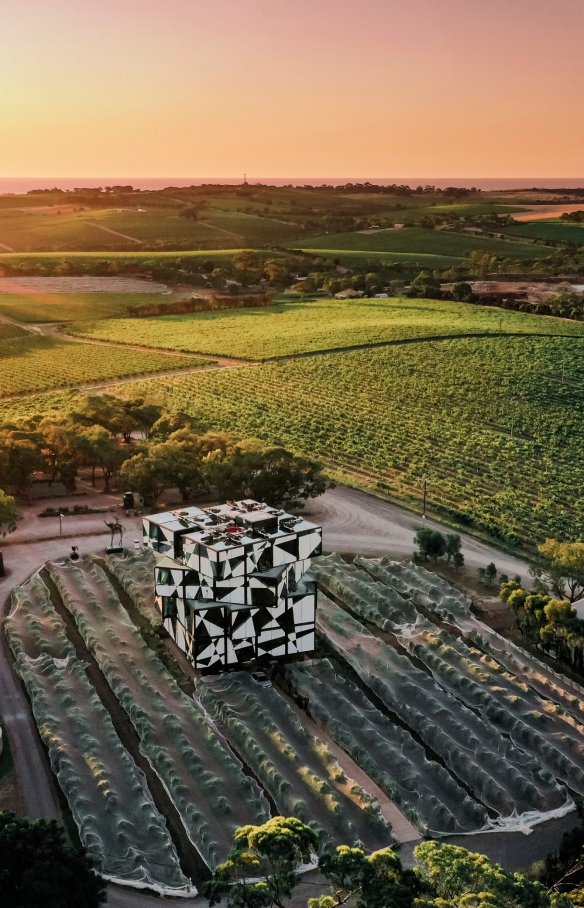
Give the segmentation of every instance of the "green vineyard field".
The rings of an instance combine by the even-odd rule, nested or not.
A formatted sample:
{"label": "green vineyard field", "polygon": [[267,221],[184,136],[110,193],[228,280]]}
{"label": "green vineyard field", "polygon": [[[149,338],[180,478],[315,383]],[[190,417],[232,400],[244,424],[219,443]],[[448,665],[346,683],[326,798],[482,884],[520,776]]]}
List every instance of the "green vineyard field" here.
{"label": "green vineyard field", "polygon": [[35,324],[96,318],[108,318],[127,315],[127,306],[165,302],[173,298],[159,293],[142,293],[138,294],[120,293],[0,293],[0,314],[26,323]]}
{"label": "green vineyard field", "polygon": [[422,478],[426,477],[432,509],[458,522],[487,531],[509,541],[542,540],[547,534],[576,539],[584,533],[584,470],[581,454],[584,437],[584,369],[582,362],[584,339],[502,337],[407,345],[246,368],[152,380],[132,385],[132,393],[147,394],[174,409],[194,413],[211,427],[280,444],[327,462],[338,474],[405,499],[420,499]]}
{"label": "green vineyard field", "polygon": [[109,381],[118,378],[205,364],[205,360],[130,350],[113,347],[67,342],[45,337],[27,335],[2,342],[0,349],[0,396],[5,397],[13,394],[38,391],[47,388],[68,387],[99,380]]}
{"label": "green vineyard field", "polygon": [[297,244],[309,251],[352,250],[392,253],[414,253],[447,256],[454,260],[462,258],[465,254],[478,249],[504,257],[515,259],[531,259],[537,257],[539,250],[534,246],[526,243],[471,236],[443,231],[408,227],[398,230],[389,229],[372,232],[353,232],[316,236]]}
{"label": "green vineyard field", "polygon": [[291,301],[268,309],[244,310],[138,319],[117,319],[78,324],[68,330],[77,336],[206,354],[230,356],[253,360],[366,344],[417,338],[485,333],[514,332],[532,334],[556,334],[584,336],[584,324],[557,319],[445,301],[404,299],[377,299],[347,300],[325,299],[314,302]]}

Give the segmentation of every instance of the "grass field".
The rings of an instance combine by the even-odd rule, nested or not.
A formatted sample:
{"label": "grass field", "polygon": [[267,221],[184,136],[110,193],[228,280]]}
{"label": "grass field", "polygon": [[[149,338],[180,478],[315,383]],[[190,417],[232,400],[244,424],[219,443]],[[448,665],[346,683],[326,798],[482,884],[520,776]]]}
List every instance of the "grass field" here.
{"label": "grass field", "polygon": [[516,259],[529,259],[538,256],[538,249],[532,245],[479,237],[465,236],[448,232],[418,228],[405,228],[397,230],[382,230],[372,233],[357,232],[325,235],[303,240],[300,247],[308,251],[323,250],[337,251],[342,250],[355,250],[365,252],[403,253],[439,255],[459,259],[466,253],[479,249],[504,257]]}
{"label": "grass field", "polygon": [[[353,476],[359,483],[385,489],[401,499],[420,499],[422,477],[427,478],[429,502],[434,511],[508,539],[542,540],[548,534],[574,539],[584,535],[584,470],[581,454],[584,438],[584,339],[499,337],[397,346],[380,350],[348,353],[225,371],[158,379],[132,385],[131,393],[146,394],[176,410],[190,412],[212,427],[261,438],[322,459],[345,476]],[[564,384],[557,378],[562,366],[565,370]]]}
{"label": "grass field", "polygon": [[0,396],[39,391],[47,388],[68,387],[100,380],[108,381],[116,378],[199,365],[206,362],[190,357],[178,357],[90,344],[77,344],[46,337],[27,336],[6,340],[0,344]]}
{"label": "grass field", "polygon": [[138,319],[113,319],[73,325],[68,330],[77,336],[206,354],[223,355],[253,360],[362,344],[421,337],[504,331],[513,332],[562,334],[584,336],[584,324],[576,322],[445,301],[398,299],[345,300],[327,299],[314,302],[290,302],[268,309],[244,310]]}
{"label": "grass field", "polygon": [[128,306],[169,301],[174,297],[156,294],[93,293],[35,294],[31,293],[15,294],[0,293],[0,314],[30,324],[61,321],[82,320],[90,318],[109,318],[126,315]]}
{"label": "grass field", "polygon": [[540,238],[546,240],[575,243],[580,245],[584,245],[584,226],[572,225],[557,220],[551,220],[533,221],[506,228],[504,232],[514,236],[523,236],[531,238]]}

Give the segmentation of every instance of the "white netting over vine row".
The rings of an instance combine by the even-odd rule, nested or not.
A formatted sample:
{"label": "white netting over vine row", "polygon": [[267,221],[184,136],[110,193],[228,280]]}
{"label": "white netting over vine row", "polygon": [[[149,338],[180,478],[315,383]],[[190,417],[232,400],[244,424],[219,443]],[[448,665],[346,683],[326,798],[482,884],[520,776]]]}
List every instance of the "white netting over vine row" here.
{"label": "white netting over vine row", "polygon": [[571,801],[565,789],[529,754],[515,746],[492,722],[477,714],[435,680],[429,672],[415,666],[408,656],[399,654],[396,649],[366,631],[363,625],[325,596],[321,594],[317,614],[318,630],[365,683],[395,715],[417,734],[466,788],[498,818],[489,824],[507,828],[522,827],[571,809]]}
{"label": "white netting over vine row", "polygon": [[279,812],[284,815],[293,815],[314,827],[319,834],[321,847],[361,842],[369,852],[392,844],[391,825],[380,815],[378,802],[346,776],[327,746],[307,729],[294,709],[276,689],[262,687],[245,671],[201,678],[196,683],[197,695],[215,723],[246,761],[274,801]]}
{"label": "white netting over vine row", "polygon": [[245,775],[240,763],[212,730],[193,700],[183,693],[154,652],[146,644],[125,610],[104,572],[88,557],[76,562],[48,563],[50,573],[85,642],[138,733],[141,749],[160,778],[177,809],[190,839],[208,865],[212,868],[225,859],[231,847],[234,830],[240,826],[264,822],[269,814],[268,806],[257,785]]}
{"label": "white netting over vine row", "polygon": [[[438,628],[416,611],[414,603],[460,626],[467,625],[474,631],[474,621],[463,596],[444,581],[419,566],[396,563],[387,558],[380,561],[358,558],[350,568],[336,555],[321,560],[317,571],[322,584],[343,603],[384,630],[392,629],[398,642],[424,665],[443,688],[510,738],[516,746],[539,761],[544,769],[578,793],[583,794],[584,776],[584,729],[574,714],[548,699],[550,692],[548,687],[545,698],[487,653]],[[375,604],[379,599],[379,586],[397,595],[410,596],[408,603],[415,615],[409,626],[387,626],[388,622]],[[354,590],[358,582],[361,597],[356,602]],[[363,607],[362,600],[370,602],[368,610]],[[485,643],[475,634],[478,646]],[[391,584],[401,588],[399,593]]]}
{"label": "white netting over vine row", "polygon": [[487,810],[470,797],[441,764],[427,758],[424,747],[414,739],[410,733],[385,716],[354,683],[339,675],[327,658],[307,664],[287,666],[287,674],[294,689],[307,700],[310,714],[327,732],[383,790],[423,834],[441,835],[470,832],[485,826],[488,820]]}
{"label": "white netting over vine row", "polygon": [[108,568],[118,581],[143,616],[155,627],[162,625],[162,617],[155,601],[154,572],[156,561],[154,553],[151,549],[141,549],[136,551],[128,549],[124,549],[123,555],[108,555],[105,560]]}
{"label": "white netting over vine row", "polygon": [[122,744],[104,707],[66,635],[64,624],[51,603],[47,588],[39,576],[35,576],[13,592],[10,613],[5,624],[6,634],[16,659],[16,668],[26,687],[41,736],[48,749],[52,768],[67,799],[82,842],[103,876],[127,885],[152,888],[161,893],[186,895],[194,893],[181,871],[175,849],[163,818],[156,808],[140,772]]}

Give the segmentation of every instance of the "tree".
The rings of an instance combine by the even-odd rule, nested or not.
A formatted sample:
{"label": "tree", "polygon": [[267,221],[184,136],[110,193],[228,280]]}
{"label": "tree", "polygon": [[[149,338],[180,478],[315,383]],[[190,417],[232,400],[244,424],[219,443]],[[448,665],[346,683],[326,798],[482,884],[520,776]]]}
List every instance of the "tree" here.
{"label": "tree", "polygon": [[410,288],[410,295],[415,297],[424,298],[438,298],[440,295],[440,281],[428,270],[423,270],[412,282]]}
{"label": "tree", "polygon": [[18,516],[15,500],[12,496],[7,495],[4,491],[0,489],[0,530],[3,537],[8,532],[12,532],[16,527],[16,523]]}
{"label": "tree", "polygon": [[580,542],[570,543],[566,542],[562,543],[554,539],[547,539],[538,549],[543,559],[543,569],[534,568],[530,572],[544,588],[550,588],[559,599],[567,598],[572,603],[584,595],[584,543]]}
{"label": "tree", "polygon": [[419,551],[418,555],[426,562],[429,557],[433,557],[435,562],[439,557],[443,557],[446,552],[447,545],[445,537],[438,531],[425,527],[421,527],[416,532],[414,539],[414,543],[419,546]]}
{"label": "tree", "polygon": [[397,854],[389,848],[381,850],[367,856],[361,849],[340,845],[332,854],[326,853],[320,857],[319,868],[331,886],[331,895],[308,900],[308,908],[335,908],[346,903],[350,899],[354,899],[357,908],[411,908],[419,890],[418,879],[412,870],[404,870]]}
{"label": "tree", "polygon": [[[71,465],[74,454],[74,439],[76,428],[70,417],[59,413],[53,413],[43,418],[38,425],[38,431],[42,437],[43,452],[49,463],[51,471],[49,486],[55,480],[63,465],[65,464],[66,475],[71,476]],[[75,471],[73,475],[73,489],[74,483]]]}
{"label": "tree", "polygon": [[455,552],[453,556],[453,563],[456,570],[458,571],[465,563],[464,556],[461,552]]}
{"label": "tree", "polygon": [[275,447],[263,450],[254,464],[252,455],[249,459],[252,470],[248,481],[251,496],[257,500],[268,502],[276,507],[293,508],[302,508],[306,500],[323,494],[326,488],[326,479],[323,474],[323,466],[306,458],[297,456],[282,448]]}
{"label": "tree", "polygon": [[551,902],[550,897],[541,883],[535,882],[518,873],[508,873],[499,865],[494,863],[484,855],[470,852],[460,847],[428,841],[415,847],[414,855],[418,863],[416,871],[422,885],[430,898],[420,900],[420,908],[438,907],[443,908],[511,908],[550,908]]}
{"label": "tree", "polygon": [[147,506],[154,506],[165,486],[166,475],[163,466],[157,458],[151,458],[146,452],[140,452],[124,462],[120,471],[120,476],[127,486],[128,490],[137,492],[142,495]]}
{"label": "tree", "polygon": [[454,283],[452,293],[453,298],[455,301],[466,302],[472,301],[474,296],[472,288],[470,284],[464,281]]}
{"label": "tree", "polygon": [[190,219],[194,221],[198,220],[200,209],[198,206],[193,205],[182,209],[180,212],[180,216],[184,218]]}
{"label": "tree", "polygon": [[121,432],[125,417],[120,399],[112,395],[104,394],[100,395],[88,395],[84,398],[78,411],[72,414],[72,420],[87,426],[99,425],[107,429],[115,435]]}
{"label": "tree", "polygon": [[291,289],[302,297],[314,294],[317,289],[316,284],[313,278],[309,276],[309,277],[292,285]]}
{"label": "tree", "polygon": [[202,468],[202,462],[205,451],[205,446],[200,437],[186,429],[182,429],[171,434],[167,441],[153,445],[149,448],[148,457],[159,465],[160,474],[167,486],[177,486],[184,502],[193,495],[205,491],[207,487]]}
{"label": "tree", "polygon": [[46,466],[46,462],[41,450],[41,438],[37,433],[13,431],[8,430],[1,433],[0,442],[5,455],[1,465],[2,472],[1,477],[2,484],[8,487],[16,493],[29,496],[31,487],[35,474],[42,472]]}
{"label": "tree", "polygon": [[325,491],[327,482],[320,464],[295,455],[281,448],[264,448],[260,442],[237,443],[223,450],[215,449],[204,459],[203,474],[209,484],[216,489],[220,497],[228,499],[250,497],[260,501],[266,501],[275,506],[290,508],[302,508],[306,499],[316,497]]}
{"label": "tree", "polygon": [[487,565],[485,572],[486,577],[489,587],[491,587],[494,580],[497,574],[497,570],[495,564],[492,562]]}
{"label": "tree", "polygon": [[455,533],[451,534],[446,534],[445,541],[446,548],[445,552],[447,563],[450,563],[451,559],[454,559],[457,554],[460,554],[461,546],[461,539],[460,534]]}
{"label": "tree", "polygon": [[317,846],[318,838],[314,831],[295,817],[286,818],[277,816],[260,826],[247,825],[236,830],[234,836],[234,845],[225,863],[216,867],[211,879],[202,885],[202,894],[208,899],[211,907],[226,897],[228,908],[268,908],[272,905],[284,908],[284,899],[289,899],[298,880],[297,868],[300,863],[308,863]]}
{"label": "tree", "polygon": [[119,472],[122,465],[129,455],[128,450],[119,445],[116,437],[107,429],[101,426],[97,425],[80,430],[76,439],[76,444],[84,462],[92,468],[92,484],[95,485],[95,470],[97,466],[101,469],[104,480],[104,491],[109,492],[110,479]]}
{"label": "tree", "polygon": [[75,850],[66,844],[64,833],[54,820],[41,820],[31,821],[12,812],[0,813],[0,904],[10,908],[96,908],[106,902],[106,888],[104,882],[94,871],[90,860],[82,850]]}
{"label": "tree", "polygon": [[161,418],[162,412],[162,408],[157,405],[145,402],[143,399],[132,399],[134,400],[124,401],[122,405],[124,410],[129,417],[132,425],[131,431],[137,429],[142,431],[145,438],[149,438],[149,433],[154,424]]}

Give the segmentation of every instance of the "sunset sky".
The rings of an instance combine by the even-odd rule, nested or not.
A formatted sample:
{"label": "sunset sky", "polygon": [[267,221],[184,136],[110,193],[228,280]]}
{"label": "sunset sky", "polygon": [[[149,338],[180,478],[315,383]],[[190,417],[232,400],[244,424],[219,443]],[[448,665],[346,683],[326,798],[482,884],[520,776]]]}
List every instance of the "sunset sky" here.
{"label": "sunset sky", "polygon": [[584,177],[584,0],[223,0],[18,0],[3,7],[0,73],[0,176],[138,176],[275,177],[390,177],[417,174],[439,177]]}

